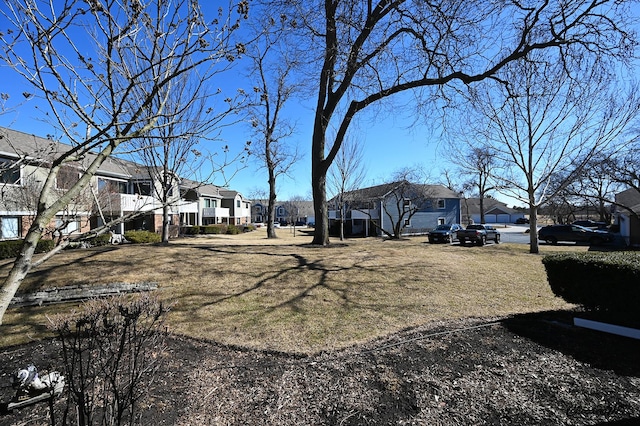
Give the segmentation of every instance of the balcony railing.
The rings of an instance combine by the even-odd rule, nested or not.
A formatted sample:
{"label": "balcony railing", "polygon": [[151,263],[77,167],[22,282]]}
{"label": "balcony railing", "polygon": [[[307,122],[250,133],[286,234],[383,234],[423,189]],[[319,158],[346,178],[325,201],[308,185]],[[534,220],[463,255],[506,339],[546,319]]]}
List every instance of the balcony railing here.
{"label": "balcony railing", "polygon": [[103,210],[116,212],[120,211],[124,212],[145,211],[151,211],[161,207],[161,203],[150,196],[144,196],[132,194],[108,194],[106,201],[102,195],[101,198],[101,206]]}
{"label": "balcony railing", "polygon": [[211,208],[203,208],[202,211],[202,217],[205,218],[209,218],[213,217],[218,218],[228,218],[230,217],[229,212],[229,208],[213,207]]}

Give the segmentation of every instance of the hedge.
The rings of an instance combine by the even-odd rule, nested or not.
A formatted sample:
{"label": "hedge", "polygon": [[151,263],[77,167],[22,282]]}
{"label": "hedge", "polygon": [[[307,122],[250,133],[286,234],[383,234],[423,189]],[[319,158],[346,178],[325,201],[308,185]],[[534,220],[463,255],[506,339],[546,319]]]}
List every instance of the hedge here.
{"label": "hedge", "polygon": [[207,225],[202,227],[202,233],[205,234],[222,234],[226,233],[226,225]]}
{"label": "hedge", "polygon": [[579,304],[588,310],[603,313],[609,317],[627,323],[631,322],[635,326],[640,325],[640,252],[590,252],[588,253],[572,253],[547,255],[543,259],[549,284],[554,294],[562,298],[569,303]]}
{"label": "hedge", "polygon": [[196,226],[198,225],[194,226],[189,226],[183,227],[183,234],[190,235],[196,235],[200,234],[200,226]]}
{"label": "hedge", "polygon": [[[0,241],[0,259],[16,258],[22,248],[23,240],[9,240],[5,241]],[[37,245],[35,253],[42,253],[47,252],[53,249],[55,245],[54,240],[40,240]]]}
{"label": "hedge", "polygon": [[103,234],[99,235],[88,240],[88,241],[91,245],[92,246],[102,246],[109,245],[111,242],[111,236],[108,232]]}
{"label": "hedge", "polygon": [[229,225],[227,228],[226,233],[229,234],[234,235],[239,234],[243,231],[241,229],[234,225]]}
{"label": "hedge", "polygon": [[127,231],[124,235],[126,240],[130,242],[135,244],[150,243],[157,243],[161,242],[161,236],[156,233],[144,230],[139,231]]}

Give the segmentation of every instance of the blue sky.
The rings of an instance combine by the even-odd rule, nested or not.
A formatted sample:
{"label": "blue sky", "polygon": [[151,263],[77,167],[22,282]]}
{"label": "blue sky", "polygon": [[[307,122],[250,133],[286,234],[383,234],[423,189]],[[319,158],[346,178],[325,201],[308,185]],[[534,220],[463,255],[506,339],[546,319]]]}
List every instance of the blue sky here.
{"label": "blue sky", "polygon": [[[375,116],[361,114],[351,130],[353,137],[358,139],[364,149],[364,166],[368,172],[364,185],[378,184],[388,179],[393,172],[401,168],[419,165],[430,171],[432,178],[438,179],[443,163],[437,160],[437,149],[439,142],[418,120],[414,120],[409,110],[399,111],[390,106],[387,110],[378,108]],[[43,119],[48,106],[38,98],[27,100],[22,96],[24,92],[33,93],[32,87],[4,63],[0,63],[0,93],[9,95],[4,112],[0,114],[0,126],[6,127],[43,137],[51,134],[58,135],[53,126]],[[288,115],[296,124],[296,132],[288,141],[298,146],[303,157],[292,169],[289,176],[280,176],[277,185],[279,201],[295,196],[302,196],[311,199],[311,159],[309,154],[313,119],[313,100],[303,101],[292,99],[287,106]],[[249,196],[257,189],[268,191],[266,171],[251,159],[243,170],[239,171],[229,183],[229,187]],[[230,72],[219,75],[220,80],[209,82],[212,88],[220,87],[232,96],[240,86],[250,92],[252,86],[240,62]],[[232,154],[242,150],[245,142],[251,138],[250,127],[242,123],[222,129],[222,142],[230,147]],[[9,25],[0,13],[0,29],[4,30]],[[213,179],[215,184],[224,184],[222,176]]]}
{"label": "blue sky", "polygon": [[[393,114],[384,111],[371,118],[364,114],[352,129],[364,149],[364,165],[367,171],[365,185],[381,184],[398,168],[420,165],[431,171],[432,178],[438,178],[443,162],[437,160],[437,149],[439,141],[422,125],[415,122],[409,110]],[[43,137],[49,134],[55,134],[54,128],[42,118],[46,107],[40,99],[25,100],[22,92],[33,92],[31,86],[4,64],[0,69],[0,93],[8,94],[9,98],[5,105],[6,111],[0,115],[0,126],[6,127]],[[311,198],[311,173],[309,149],[310,149],[313,117],[313,108],[296,100],[291,100],[287,107],[289,117],[295,117],[296,125],[296,133],[288,139],[290,144],[297,144],[304,157],[296,163],[289,176],[280,176],[278,182],[278,200],[285,200],[294,196],[301,196]],[[230,188],[240,191],[243,195],[248,196],[256,189],[268,190],[266,171],[253,160],[249,160],[246,168],[237,173],[229,184]],[[223,143],[228,144],[232,153],[243,148],[243,143],[251,138],[250,127],[244,124],[237,124],[222,130]],[[230,92],[235,91],[237,87],[251,87],[247,79],[238,75],[245,74],[234,69],[227,74],[221,75],[224,79],[224,85]],[[223,184],[221,176],[213,182]],[[216,88],[216,82],[212,82],[212,86]]]}
{"label": "blue sky", "polygon": [[[437,132],[431,132],[422,119],[416,119],[410,107],[398,109],[390,105],[374,109],[361,114],[351,130],[351,136],[359,140],[364,150],[364,163],[367,173],[364,185],[372,185],[384,182],[397,170],[404,167],[422,166],[429,174],[434,183],[440,181],[442,170],[453,167],[448,158],[441,156],[444,149]],[[294,167],[289,176],[280,176],[278,183],[278,199],[282,201],[294,196],[311,197],[311,184],[310,151],[313,116],[313,99],[304,101],[291,100],[287,107],[288,115],[297,123],[296,132],[288,141],[297,145],[304,156]],[[39,103],[38,99],[25,100],[21,93],[32,91],[31,87],[5,65],[0,64],[0,93],[7,93],[10,97],[5,106],[9,110],[0,115],[0,125],[43,137],[54,132],[53,128],[42,120],[44,110],[36,108]],[[268,187],[266,171],[254,161],[249,161],[248,166],[236,174],[228,186],[249,197],[256,189],[266,191]],[[242,123],[222,130],[222,141],[231,148],[231,153],[242,150],[245,142],[251,138],[250,127]],[[252,84],[243,76],[247,73],[239,65],[226,74],[219,75],[220,81],[211,82],[212,87],[222,87],[232,93],[240,87],[250,90]],[[214,183],[223,184],[223,179],[214,177]],[[0,14],[0,30],[6,26]],[[513,203],[495,194],[509,204]],[[393,102],[397,106],[405,102]]]}

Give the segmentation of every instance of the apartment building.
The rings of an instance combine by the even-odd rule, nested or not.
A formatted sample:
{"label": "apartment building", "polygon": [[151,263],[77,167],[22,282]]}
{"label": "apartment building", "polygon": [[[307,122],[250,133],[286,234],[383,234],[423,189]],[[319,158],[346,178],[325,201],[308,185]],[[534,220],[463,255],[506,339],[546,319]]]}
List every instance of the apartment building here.
{"label": "apartment building", "polygon": [[[159,173],[152,168],[116,157],[111,157],[103,163],[87,188],[62,211],[57,213],[44,237],[79,234],[101,226],[117,218],[131,218],[113,227],[112,231],[119,235],[128,230],[142,229],[160,233],[162,229],[163,217],[162,186],[158,180]],[[19,239],[25,235],[35,214],[39,195],[53,160],[61,153],[68,151],[71,147],[53,140],[5,128],[0,128],[0,239]],[[170,187],[166,192],[171,234],[177,236],[181,226],[234,223],[240,218],[242,224],[250,221],[250,213],[246,213],[247,222],[233,210],[222,205],[229,203],[234,205],[241,199],[243,208],[250,212],[250,204],[240,193],[208,184],[202,184],[175,176]],[[61,194],[78,180],[82,173],[84,162],[80,161],[61,169],[55,187]],[[87,165],[91,158],[84,159]],[[228,201],[225,196],[231,197]]]}

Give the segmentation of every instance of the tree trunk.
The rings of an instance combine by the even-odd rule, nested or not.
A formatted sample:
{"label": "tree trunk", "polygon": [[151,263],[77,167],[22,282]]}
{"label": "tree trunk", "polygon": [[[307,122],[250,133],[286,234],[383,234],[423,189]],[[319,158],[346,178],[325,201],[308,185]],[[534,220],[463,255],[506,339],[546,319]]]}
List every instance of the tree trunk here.
{"label": "tree trunk", "polygon": [[537,231],[537,206],[535,206],[535,202],[532,200],[530,200],[529,210],[530,224],[530,254],[539,254],[539,241]]}
{"label": "tree trunk", "polygon": [[325,246],[329,245],[329,239],[328,218],[326,192],[326,178],[328,169],[325,158],[325,138],[326,124],[329,120],[323,115],[323,110],[319,107],[316,111],[316,115],[312,140],[311,160],[312,174],[312,191],[314,207],[315,221],[314,236],[312,244]]}
{"label": "tree trunk", "polygon": [[38,222],[34,222],[25,237],[20,253],[16,259],[8,276],[4,282],[0,291],[0,325],[2,324],[2,320],[7,309],[13,297],[19,288],[23,280],[31,269],[32,258],[42,234],[43,226]]}
{"label": "tree trunk", "polygon": [[169,214],[169,207],[166,203],[166,199],[164,204],[163,206],[163,210],[162,243],[164,244],[168,244],[169,242],[170,227]]}
{"label": "tree trunk", "polygon": [[312,166],[312,188],[314,207],[315,221],[314,236],[312,244],[325,246],[329,245],[328,218],[327,211],[326,188],[326,171],[324,174],[319,166]]}
{"label": "tree trunk", "polygon": [[275,173],[273,167],[269,167],[269,197],[267,211],[267,221],[268,219],[267,228],[267,238],[277,238],[274,226],[275,219],[275,215],[276,191],[276,182]]}

